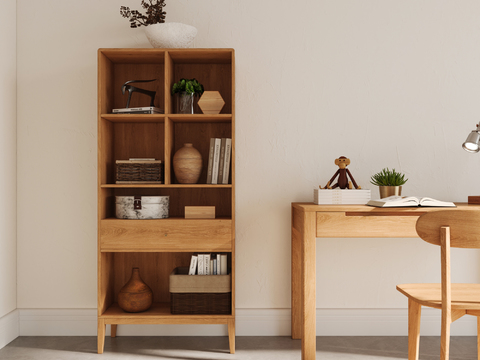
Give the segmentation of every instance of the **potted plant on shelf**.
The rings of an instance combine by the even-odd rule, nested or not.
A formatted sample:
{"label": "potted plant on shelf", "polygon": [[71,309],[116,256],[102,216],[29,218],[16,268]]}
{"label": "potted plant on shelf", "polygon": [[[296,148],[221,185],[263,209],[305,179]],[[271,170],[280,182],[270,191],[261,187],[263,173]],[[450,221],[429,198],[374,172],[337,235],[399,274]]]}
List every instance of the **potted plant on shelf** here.
{"label": "potted plant on shelf", "polygon": [[165,23],[165,17],[166,13],[162,10],[166,5],[164,0],[142,0],[141,5],[146,11],[145,15],[136,10],[132,10],[128,7],[122,5],[120,9],[120,14],[124,17],[129,19],[131,28],[135,28],[145,26],[145,33],[149,41],[154,48],[187,48],[191,46],[197,33],[197,29],[192,26],[180,23]]}
{"label": "potted plant on shelf", "polygon": [[174,97],[175,103],[175,113],[182,114],[192,114],[199,113],[198,105],[198,101],[200,97],[203,93],[204,89],[203,85],[199,83],[196,79],[186,79],[182,78],[181,80],[173,84],[171,93]]}
{"label": "potted plant on shelf", "polygon": [[393,168],[391,171],[387,168],[383,168],[382,171],[375,174],[371,176],[371,180],[370,182],[374,185],[379,186],[380,198],[383,198],[391,196],[401,196],[402,185],[403,185],[409,180],[406,179],[404,174],[397,172]]}

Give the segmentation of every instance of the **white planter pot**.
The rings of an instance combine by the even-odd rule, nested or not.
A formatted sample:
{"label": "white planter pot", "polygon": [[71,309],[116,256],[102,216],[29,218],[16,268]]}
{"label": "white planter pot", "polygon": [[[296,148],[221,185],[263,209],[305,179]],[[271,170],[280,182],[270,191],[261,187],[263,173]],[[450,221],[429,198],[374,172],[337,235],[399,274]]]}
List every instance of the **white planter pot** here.
{"label": "white planter pot", "polygon": [[180,23],[160,23],[146,26],[144,31],[149,41],[154,48],[186,48],[191,47],[197,33],[197,29],[192,26]]}

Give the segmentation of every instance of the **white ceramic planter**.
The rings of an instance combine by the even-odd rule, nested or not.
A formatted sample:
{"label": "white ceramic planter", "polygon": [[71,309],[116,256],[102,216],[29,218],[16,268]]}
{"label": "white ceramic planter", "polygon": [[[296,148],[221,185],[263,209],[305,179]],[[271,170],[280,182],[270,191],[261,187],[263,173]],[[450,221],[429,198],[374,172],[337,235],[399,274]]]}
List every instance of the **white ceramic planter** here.
{"label": "white ceramic planter", "polygon": [[154,48],[186,48],[191,47],[197,33],[197,29],[192,26],[180,23],[160,23],[146,26],[144,30],[149,41]]}

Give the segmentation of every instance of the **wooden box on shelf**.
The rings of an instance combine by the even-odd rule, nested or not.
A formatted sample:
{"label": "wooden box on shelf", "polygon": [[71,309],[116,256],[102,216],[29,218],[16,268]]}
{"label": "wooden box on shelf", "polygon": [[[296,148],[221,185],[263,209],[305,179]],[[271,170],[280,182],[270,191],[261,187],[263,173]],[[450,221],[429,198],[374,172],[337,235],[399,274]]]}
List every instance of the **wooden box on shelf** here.
{"label": "wooden box on shelf", "polygon": [[215,206],[185,206],[185,218],[188,219],[214,219],[215,217]]}
{"label": "wooden box on shelf", "polygon": [[[112,337],[118,324],[226,324],[228,328],[230,352],[234,353],[235,345],[235,159],[234,153],[235,125],[235,79],[234,51],[230,49],[99,49],[98,54],[98,281],[98,352],[103,353],[106,324],[112,325]],[[177,315],[170,312],[171,299],[168,286],[170,273],[175,268],[188,265],[192,254],[199,252],[219,252],[227,253],[230,259],[231,277],[229,310],[219,315]],[[172,163],[174,153],[186,143],[193,143],[204,159],[208,159],[210,138],[232,138],[231,183],[219,185],[206,184],[207,170],[205,165],[196,184],[178,184],[175,179]],[[182,78],[197,78],[209,90],[220,91],[225,102],[220,114],[173,114],[172,84]],[[139,220],[115,219],[115,196],[134,196],[170,196],[169,219]],[[141,313],[127,313],[118,308],[118,292],[128,279],[132,268],[142,266],[142,278],[152,289],[155,301],[150,309]],[[116,159],[149,158],[161,160],[163,165],[163,183],[116,183]],[[125,107],[127,95],[122,94],[121,87],[125,82],[134,79],[138,80],[153,79],[157,81],[142,84],[143,88],[156,92],[154,106],[165,110],[163,114],[112,114],[113,109]],[[214,207],[216,219],[185,219],[185,206]],[[132,96],[130,107],[145,107],[143,96]]]}

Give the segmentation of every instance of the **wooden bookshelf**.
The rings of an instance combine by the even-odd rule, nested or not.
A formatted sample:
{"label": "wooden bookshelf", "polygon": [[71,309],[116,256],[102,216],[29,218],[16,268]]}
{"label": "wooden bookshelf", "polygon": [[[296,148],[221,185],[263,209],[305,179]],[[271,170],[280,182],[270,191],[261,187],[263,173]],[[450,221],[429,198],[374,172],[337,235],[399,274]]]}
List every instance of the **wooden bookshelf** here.
{"label": "wooden bookshelf", "polygon": [[[228,329],[230,353],[235,351],[235,117],[235,66],[233,49],[99,49],[98,54],[98,353],[103,353],[106,325],[111,325],[112,336],[116,336],[118,324],[226,324]],[[231,313],[227,315],[170,315],[169,276],[174,268],[189,265],[191,255],[196,252],[227,253],[231,277],[231,290],[232,294]],[[208,90],[219,90],[226,104],[219,115],[196,114],[188,115],[172,113],[173,103],[170,88],[181,78],[196,78]],[[170,218],[155,220],[125,220],[115,218],[115,196],[170,196]],[[164,164],[164,184],[115,184],[115,161],[132,157],[161,159]],[[142,278],[153,290],[155,302],[151,309],[140,313],[128,313],[119,308],[117,302],[118,292],[130,277],[133,267],[139,267]],[[112,109],[125,107],[127,96],[121,93],[121,84],[134,79],[158,79],[154,82],[141,84],[141,88],[156,91],[155,106],[164,110],[165,114],[112,114]],[[232,154],[229,184],[216,185],[206,184],[210,137],[228,137],[232,139]],[[172,164],[173,154],[188,141],[202,154],[203,167],[198,184],[180,184],[176,181]],[[216,206],[216,219],[184,219],[184,206]],[[145,106],[142,95],[133,94],[130,107]]]}

